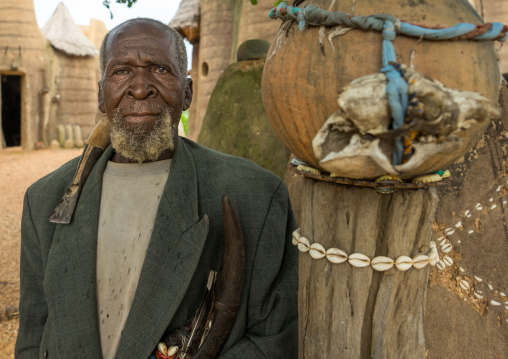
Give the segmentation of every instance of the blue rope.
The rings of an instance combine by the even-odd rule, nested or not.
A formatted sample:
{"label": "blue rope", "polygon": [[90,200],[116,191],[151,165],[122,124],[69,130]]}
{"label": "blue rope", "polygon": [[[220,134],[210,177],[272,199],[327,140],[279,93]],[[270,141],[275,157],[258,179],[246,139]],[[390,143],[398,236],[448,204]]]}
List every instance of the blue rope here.
{"label": "blue rope", "polygon": [[[407,109],[408,97],[408,87],[407,83],[400,73],[393,65],[397,60],[394,46],[392,41],[396,38],[395,25],[391,20],[385,20],[383,26],[383,33],[382,67],[381,72],[385,74],[387,78],[387,82],[386,93],[391,112],[393,129],[397,129],[403,126]],[[403,142],[402,138],[397,138],[394,143],[392,163],[397,164],[402,163],[403,149]]]}
{"label": "blue rope", "polygon": [[287,3],[281,1],[277,6],[270,11],[269,16],[270,18],[275,19],[279,18],[284,19],[288,19],[295,20],[299,22],[299,30],[302,31],[305,29],[306,23],[303,11],[299,8],[291,6],[287,6]]}
{"label": "blue rope", "polygon": [[[381,72],[385,74],[387,78],[386,94],[392,117],[392,127],[395,129],[403,127],[408,105],[408,86],[398,67],[395,49],[393,43],[397,33],[405,35],[433,40],[447,40],[466,36],[472,40],[493,40],[504,41],[508,39],[508,32],[503,24],[498,22],[491,23],[491,27],[483,33],[472,35],[471,33],[479,27],[472,24],[462,23],[450,28],[440,29],[429,29],[401,21],[394,17],[386,14],[366,16],[351,16],[344,12],[332,12],[320,9],[314,5],[309,5],[304,9],[288,6],[286,2],[281,2],[269,12],[269,17],[273,19],[294,20],[298,22],[300,32],[308,26],[345,26],[382,32],[383,38],[382,68]],[[402,163],[403,153],[403,138],[396,138],[394,145],[392,164],[397,165]],[[504,37],[500,36],[504,31]]]}
{"label": "blue rope", "polygon": [[[472,24],[462,23],[452,27],[443,29],[433,29],[423,28],[406,22],[402,22],[393,16],[384,14],[380,15],[362,16],[351,16],[344,12],[332,12],[320,9],[316,6],[311,4],[303,9],[291,6],[288,6],[286,2],[281,2],[269,12],[269,17],[273,19],[292,20],[298,21],[300,31],[304,30],[306,26],[345,26],[359,28],[363,30],[371,30],[382,32],[384,28],[384,22],[388,20],[395,24],[395,33],[416,37],[422,36],[426,39],[439,40],[445,40],[459,37],[473,31],[477,26]],[[491,28],[484,33],[473,36],[469,39],[478,41],[489,40],[506,41],[508,38],[508,33],[502,23],[497,22],[493,22]],[[502,32],[506,33],[500,38]]]}

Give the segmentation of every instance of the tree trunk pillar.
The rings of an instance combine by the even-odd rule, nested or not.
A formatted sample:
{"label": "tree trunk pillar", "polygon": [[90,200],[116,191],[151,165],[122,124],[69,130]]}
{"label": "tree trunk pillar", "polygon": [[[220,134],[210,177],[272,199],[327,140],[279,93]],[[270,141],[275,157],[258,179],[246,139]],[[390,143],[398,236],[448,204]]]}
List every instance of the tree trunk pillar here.
{"label": "tree trunk pillar", "polygon": [[[394,267],[384,272],[375,271],[369,266],[363,268],[353,267],[347,261],[336,265],[325,258],[314,259],[306,252],[300,253],[299,268],[299,358],[311,359],[318,358],[425,358],[425,343],[423,325],[428,275],[428,265],[422,269],[411,268],[403,272]],[[438,201],[435,189],[401,190],[391,194],[381,194],[372,188],[347,186],[305,178],[299,185],[301,236],[309,239],[310,243],[320,243],[326,250],[333,247],[340,249],[348,254],[361,253],[369,257],[386,256],[394,260],[401,256],[413,257],[419,254],[428,254],[432,225]]]}

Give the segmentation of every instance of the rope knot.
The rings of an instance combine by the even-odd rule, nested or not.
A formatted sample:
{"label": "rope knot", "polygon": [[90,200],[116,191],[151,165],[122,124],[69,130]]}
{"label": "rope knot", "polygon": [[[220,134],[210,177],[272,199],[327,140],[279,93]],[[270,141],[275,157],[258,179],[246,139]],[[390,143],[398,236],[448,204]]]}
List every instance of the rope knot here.
{"label": "rope knot", "polygon": [[383,26],[383,30],[382,35],[383,33],[383,39],[389,41],[393,41],[396,37],[396,35],[394,23],[388,20],[384,22]]}

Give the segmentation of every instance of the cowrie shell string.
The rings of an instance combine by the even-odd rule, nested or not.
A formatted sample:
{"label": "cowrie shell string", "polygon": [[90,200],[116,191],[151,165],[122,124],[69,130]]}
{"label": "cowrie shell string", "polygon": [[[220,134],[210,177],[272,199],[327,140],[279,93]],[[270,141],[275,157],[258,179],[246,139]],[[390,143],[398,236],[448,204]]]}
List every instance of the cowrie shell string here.
{"label": "cowrie shell string", "polygon": [[428,254],[419,254],[413,257],[405,256],[401,256],[394,260],[385,256],[379,256],[371,258],[364,254],[356,253],[348,254],[342,250],[337,248],[333,248],[325,249],[320,243],[312,243],[305,237],[301,236],[300,228],[293,232],[292,240],[293,245],[297,246],[300,252],[309,254],[313,259],[320,259],[325,258],[330,262],[334,264],[338,264],[346,262],[354,267],[361,268],[370,266],[373,270],[380,271],[386,271],[394,267],[400,271],[407,271],[412,267],[417,269],[421,269],[429,265],[433,266],[440,262],[438,251],[435,242],[431,242],[429,246],[430,250]]}

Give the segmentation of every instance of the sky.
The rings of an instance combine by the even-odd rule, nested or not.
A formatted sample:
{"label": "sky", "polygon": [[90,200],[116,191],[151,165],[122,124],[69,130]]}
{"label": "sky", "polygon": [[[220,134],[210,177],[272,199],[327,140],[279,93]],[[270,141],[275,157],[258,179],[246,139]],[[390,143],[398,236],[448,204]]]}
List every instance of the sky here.
{"label": "sky", "polygon": [[[139,17],[146,17],[159,20],[167,24],[173,18],[177,11],[181,0],[137,0],[130,9],[124,4],[117,4],[114,0],[110,0],[110,8],[113,15],[113,19],[111,19],[111,15],[107,8],[103,5],[103,0],[33,0],[37,21],[40,28],[47,22],[60,2],[64,3],[75,23],[79,25],[89,25],[91,18],[102,20],[105,24],[107,29],[110,30],[117,25],[129,19]],[[186,42],[188,56],[189,58],[188,66],[190,69],[192,50],[192,46]]]}

